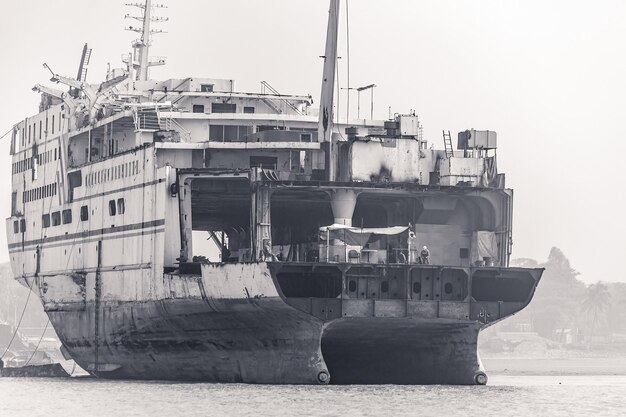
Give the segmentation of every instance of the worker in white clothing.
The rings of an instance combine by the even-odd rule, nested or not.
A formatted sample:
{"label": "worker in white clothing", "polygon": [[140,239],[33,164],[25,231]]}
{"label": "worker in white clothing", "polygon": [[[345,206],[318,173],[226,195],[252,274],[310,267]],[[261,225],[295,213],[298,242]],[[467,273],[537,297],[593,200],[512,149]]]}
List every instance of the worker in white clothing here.
{"label": "worker in white clothing", "polygon": [[422,250],[420,253],[420,263],[423,264],[430,264],[430,253],[427,247],[428,246],[423,246]]}

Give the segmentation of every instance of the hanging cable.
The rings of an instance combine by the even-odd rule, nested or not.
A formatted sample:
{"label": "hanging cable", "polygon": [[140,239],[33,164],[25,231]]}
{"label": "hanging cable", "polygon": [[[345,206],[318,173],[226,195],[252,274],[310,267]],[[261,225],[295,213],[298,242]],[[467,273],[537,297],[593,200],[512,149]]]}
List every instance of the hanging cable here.
{"label": "hanging cable", "polygon": [[9,129],[6,133],[4,133],[1,137],[0,135],[0,140],[4,139],[6,136],[14,130],[14,128]]}
{"label": "hanging cable", "polygon": [[347,109],[346,124],[350,123],[349,122],[350,106],[350,90],[351,92],[350,83],[350,43],[349,20],[349,9],[348,0],[344,3],[346,4],[346,44],[347,66],[347,85],[346,89],[347,93]]}
{"label": "hanging cable", "polygon": [[50,322],[49,318],[48,320],[41,335],[37,344],[34,350],[28,360],[25,364],[24,366],[27,366],[30,362],[34,356],[37,351],[44,336]]}
{"label": "hanging cable", "polygon": [[30,284],[27,298],[25,303],[19,320],[11,338],[4,352],[0,358],[0,360],[2,360],[8,351],[14,340],[20,326],[26,310],[32,291],[32,287],[35,281],[35,278],[33,278]]}

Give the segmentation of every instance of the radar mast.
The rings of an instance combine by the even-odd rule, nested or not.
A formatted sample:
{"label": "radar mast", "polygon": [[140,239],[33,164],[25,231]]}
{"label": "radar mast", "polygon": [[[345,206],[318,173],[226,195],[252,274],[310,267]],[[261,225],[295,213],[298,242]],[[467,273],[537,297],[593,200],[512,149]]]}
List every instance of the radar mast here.
{"label": "radar mast", "polygon": [[154,9],[159,8],[166,8],[166,6],[159,4],[152,5],[152,0],[145,0],[145,4],[137,3],[127,3],[126,6],[137,7],[142,11],[141,16],[133,16],[127,13],[124,18],[130,18],[142,22],[142,27],[127,26],[125,30],[133,31],[141,34],[140,38],[134,41],[132,45],[134,50],[132,58],[132,66],[136,73],[136,80],[140,81],[144,81],[148,79],[148,71],[149,67],[163,65],[165,64],[165,58],[161,57],[156,57],[150,60],[149,53],[149,48],[152,42],[152,35],[165,32],[160,29],[151,29],[151,22],[165,22],[170,19],[166,18],[153,16]]}

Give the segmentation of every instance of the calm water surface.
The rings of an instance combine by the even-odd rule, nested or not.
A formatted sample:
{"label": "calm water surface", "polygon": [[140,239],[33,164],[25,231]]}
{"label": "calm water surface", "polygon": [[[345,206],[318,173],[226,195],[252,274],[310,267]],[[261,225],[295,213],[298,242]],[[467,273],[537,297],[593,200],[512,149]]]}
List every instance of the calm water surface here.
{"label": "calm water surface", "polygon": [[0,379],[0,417],[64,416],[152,416],[309,416],[418,416],[626,416],[626,376],[570,376],[566,377],[492,376],[487,387],[417,386],[263,386],[228,384],[194,384],[147,382],[126,382],[85,379]]}

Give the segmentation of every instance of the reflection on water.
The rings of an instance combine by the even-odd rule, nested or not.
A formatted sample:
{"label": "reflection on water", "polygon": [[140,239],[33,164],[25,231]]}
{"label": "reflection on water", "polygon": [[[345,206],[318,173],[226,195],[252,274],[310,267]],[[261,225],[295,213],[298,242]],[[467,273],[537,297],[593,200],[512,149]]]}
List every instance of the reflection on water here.
{"label": "reflection on water", "polygon": [[113,381],[86,379],[0,379],[0,416],[20,417],[43,416],[151,416],[257,416],[261,415],[282,416],[302,415],[329,416],[343,415],[366,416],[443,416],[461,415],[466,416],[587,416],[592,415],[617,416],[626,414],[626,376],[604,376],[534,377],[492,376],[487,387],[441,386],[273,386],[226,384],[197,384]]}

